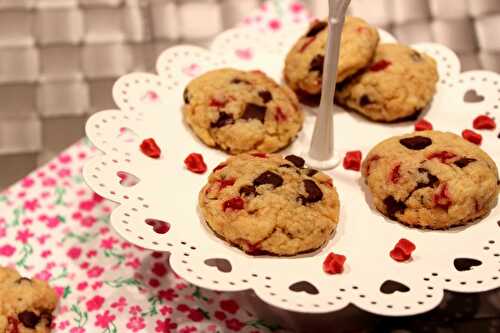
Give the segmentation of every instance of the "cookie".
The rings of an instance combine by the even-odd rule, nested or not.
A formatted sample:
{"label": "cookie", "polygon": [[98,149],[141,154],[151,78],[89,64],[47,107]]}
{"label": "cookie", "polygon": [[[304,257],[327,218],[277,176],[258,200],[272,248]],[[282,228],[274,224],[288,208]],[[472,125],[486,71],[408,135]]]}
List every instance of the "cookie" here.
{"label": "cookie", "polygon": [[454,134],[436,131],[423,131],[401,136],[392,137],[376,145],[365,158],[362,167],[362,172],[376,208],[386,216],[409,226],[433,229],[444,229],[465,224],[486,215],[496,204],[499,190],[498,171],[494,161],[479,147]]}
{"label": "cookie", "polygon": [[232,154],[253,151],[275,152],[289,145],[295,138],[302,126],[304,118],[303,112],[299,109],[297,98],[293,92],[287,87],[280,87],[277,83],[260,71],[242,71],[234,69],[226,68],[208,72],[193,80],[189,83],[184,92],[184,99],[185,105],[183,109],[185,120],[199,138],[209,146],[219,148]]}
{"label": "cookie", "polygon": [[375,121],[386,122],[415,118],[430,103],[435,92],[438,79],[437,65],[434,59],[409,47],[399,44],[380,44],[377,48],[373,63],[363,72],[337,87],[336,96],[336,101],[340,104],[356,111]]}
{"label": "cookie", "polygon": [[38,280],[33,280],[21,277],[14,269],[0,267],[0,332],[39,333],[50,332],[52,321],[52,313],[57,305],[57,297],[55,291],[49,287],[48,283]]}
{"label": "cookie", "polygon": [[283,158],[278,155],[256,154],[245,154],[234,156],[215,168],[199,195],[199,203],[202,214],[209,227],[221,238],[251,254],[268,254],[286,256],[314,250],[322,246],[331,236],[336,227],[339,217],[339,199],[331,178],[324,173],[305,167],[303,158],[292,155]]}
{"label": "cookie", "polygon": [[[328,34],[327,21],[316,21],[312,22],[306,34],[299,38],[287,55],[285,62],[284,75],[286,83],[297,93],[302,103],[315,105],[319,103],[322,81],[323,66]],[[344,25],[341,37],[337,82],[341,82],[368,65],[373,58],[379,39],[378,31],[363,20],[357,17],[347,16]]]}

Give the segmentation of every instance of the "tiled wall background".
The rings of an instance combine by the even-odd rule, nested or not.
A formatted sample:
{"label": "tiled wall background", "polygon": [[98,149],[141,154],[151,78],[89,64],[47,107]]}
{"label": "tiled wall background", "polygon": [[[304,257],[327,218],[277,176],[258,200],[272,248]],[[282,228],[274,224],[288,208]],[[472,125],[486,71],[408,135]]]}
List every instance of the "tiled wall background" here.
{"label": "tiled wall background", "polygon": [[[180,42],[207,44],[215,34],[234,25],[260,4],[261,0],[0,0],[0,162],[1,168],[0,187],[7,185],[49,159],[61,150],[83,136],[83,125],[89,114],[101,109],[113,107],[110,91],[113,83],[118,76],[134,70],[151,71],[156,57],[163,49]],[[425,41],[433,40],[450,46],[461,55],[465,68],[486,68],[500,72],[500,0],[352,0],[351,11],[373,23],[392,31],[404,42]],[[306,0],[307,4],[316,15],[326,15],[327,0]],[[275,5],[281,0],[274,0]]]}

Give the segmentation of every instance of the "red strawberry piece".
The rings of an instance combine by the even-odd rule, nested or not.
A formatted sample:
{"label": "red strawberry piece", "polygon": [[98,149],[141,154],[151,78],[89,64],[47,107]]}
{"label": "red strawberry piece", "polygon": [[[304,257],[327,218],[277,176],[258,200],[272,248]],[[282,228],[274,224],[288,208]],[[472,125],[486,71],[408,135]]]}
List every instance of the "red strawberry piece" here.
{"label": "red strawberry piece", "polygon": [[383,59],[381,60],[380,60],[371,65],[370,70],[375,72],[384,70],[386,68],[391,65],[391,62]]}
{"label": "red strawberry piece", "polygon": [[274,117],[277,122],[282,122],[287,120],[287,118],[286,114],[282,111],[280,107],[277,107],[276,112]]}
{"label": "red strawberry piece", "polygon": [[432,130],[433,128],[432,124],[428,121],[424,119],[421,119],[415,123],[415,131],[421,131]]}
{"label": "red strawberry piece", "polygon": [[399,163],[393,167],[389,175],[389,179],[392,183],[396,184],[399,180],[401,176],[400,173],[400,171],[401,163]]}
{"label": "red strawberry piece", "polygon": [[224,168],[227,166],[225,163],[222,163],[220,164],[213,169],[213,172],[215,172]]}
{"label": "red strawberry piece", "polygon": [[159,158],[161,154],[161,150],[160,149],[153,138],[149,138],[144,140],[143,140],[140,146],[141,151],[147,156],[155,159]]}
{"label": "red strawberry piece", "polygon": [[338,274],[343,272],[344,268],[344,264],[347,258],[343,255],[337,254],[330,252],[326,258],[323,263],[323,269],[325,273],[332,274]]}
{"label": "red strawberry piece", "polygon": [[399,262],[405,261],[411,258],[412,251],[413,252],[416,248],[416,246],[410,241],[406,239],[403,238],[398,241],[395,246],[390,252],[390,257]]}
{"label": "red strawberry piece", "polygon": [[219,108],[225,107],[228,101],[222,101],[215,99],[217,98],[212,98],[209,103],[209,106]]}
{"label": "red strawberry piece", "polygon": [[443,163],[448,164],[448,160],[452,159],[456,157],[456,154],[446,151],[441,151],[437,152],[434,152],[427,156],[428,159],[430,160],[434,158],[436,158],[440,160],[442,164]]}
{"label": "red strawberry piece", "polygon": [[479,134],[471,130],[470,130],[467,129],[462,132],[462,137],[468,141],[477,145],[480,145],[482,141],[482,136]]}
{"label": "red strawberry piece", "polygon": [[361,166],[362,155],[361,151],[350,151],[346,153],[346,154],[343,161],[343,167],[346,169],[350,170],[359,171]]}
{"label": "red strawberry piece", "polygon": [[250,154],[255,157],[266,158],[269,156],[265,153],[259,152],[257,152],[255,153]]}
{"label": "red strawberry piece", "polygon": [[448,209],[452,202],[451,201],[450,194],[448,190],[448,187],[446,183],[442,183],[438,188],[433,197],[433,201],[435,205],[444,209]]}
{"label": "red strawberry piece", "polygon": [[332,188],[333,188],[333,181],[331,178],[329,179],[325,182],[326,185]]}
{"label": "red strawberry piece", "polygon": [[479,129],[477,130],[484,129],[488,129],[492,130],[496,128],[496,124],[494,119],[486,115],[480,115],[473,120],[473,125],[474,129]]}
{"label": "red strawberry piece", "polygon": [[372,163],[380,159],[380,156],[378,155],[372,155],[374,156],[370,157],[366,163],[366,175],[368,176],[370,173],[370,171]]}
{"label": "red strawberry piece", "polygon": [[223,179],[217,180],[217,182],[219,185],[219,190],[221,190],[228,186],[230,186],[234,185],[236,179],[235,178],[232,178],[228,179]]}
{"label": "red strawberry piece", "polygon": [[234,210],[240,210],[244,208],[244,200],[240,197],[235,197],[228,200],[223,203],[223,211],[225,211],[229,209]]}
{"label": "red strawberry piece", "polygon": [[195,173],[199,173],[200,174],[204,173],[207,169],[207,167],[205,163],[201,154],[195,153],[190,153],[184,161],[186,168]]}

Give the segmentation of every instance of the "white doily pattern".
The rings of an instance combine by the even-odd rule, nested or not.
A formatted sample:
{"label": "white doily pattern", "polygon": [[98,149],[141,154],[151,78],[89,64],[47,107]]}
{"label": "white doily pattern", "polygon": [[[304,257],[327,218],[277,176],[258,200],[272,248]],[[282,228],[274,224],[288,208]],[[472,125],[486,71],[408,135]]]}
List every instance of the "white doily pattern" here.
{"label": "white doily pattern", "polygon": [[[202,153],[210,169],[226,158],[225,154],[204,146],[183,123],[181,110],[185,85],[194,77],[208,70],[229,65],[237,68],[262,70],[281,81],[284,55],[302,30],[298,29],[272,34],[245,29],[234,29],[220,35],[209,50],[191,46],[179,46],[166,50],[157,61],[158,75],[136,73],[124,76],[114,86],[113,97],[120,110],[103,111],[91,117],[86,126],[87,136],[104,154],[93,159],[84,167],[84,176],[91,188],[104,197],[120,203],[111,216],[112,226],[127,240],[142,247],[171,253],[170,262],[175,271],[190,282],[205,288],[228,291],[252,289],[265,301],[278,307],[300,312],[319,313],[338,310],[351,303],[372,313],[395,316],[422,313],[440,304],[444,289],[463,292],[480,292],[500,287],[500,208],[496,207],[492,213],[481,221],[467,227],[445,231],[426,231],[411,229],[388,220],[374,210],[358,173],[339,168],[331,172],[341,200],[341,217],[337,232],[327,245],[313,253],[292,258],[253,257],[227,245],[213,234],[200,219],[197,207],[197,196],[208,175],[195,175],[184,168],[183,159],[192,152]],[[433,56],[438,62],[440,78],[437,95],[425,116],[437,129],[460,133],[463,129],[472,127],[472,120],[478,115],[488,113],[494,116],[500,114],[500,76],[494,73],[481,71],[460,73],[460,64],[455,54],[445,47],[434,44],[419,44],[414,47]],[[335,115],[335,147],[341,155],[350,150],[361,150],[365,155],[373,144],[389,136],[412,131],[413,123],[384,125],[370,122],[355,114],[338,109]],[[390,258],[389,251],[400,238],[408,238],[417,245],[411,262],[398,263]],[[346,255],[347,260],[344,274],[328,275],[322,271],[322,262],[330,251]],[[314,121],[313,113],[308,113],[303,130],[296,141],[287,151],[302,152],[307,146]],[[500,163],[500,142],[493,131],[482,131],[484,149]],[[139,149],[140,141],[153,137],[162,150],[162,158],[155,160],[142,154]],[[131,187],[120,184],[119,172],[135,175],[140,181]],[[387,33],[382,32],[385,41],[394,40]],[[130,130],[126,140],[119,134]]]}

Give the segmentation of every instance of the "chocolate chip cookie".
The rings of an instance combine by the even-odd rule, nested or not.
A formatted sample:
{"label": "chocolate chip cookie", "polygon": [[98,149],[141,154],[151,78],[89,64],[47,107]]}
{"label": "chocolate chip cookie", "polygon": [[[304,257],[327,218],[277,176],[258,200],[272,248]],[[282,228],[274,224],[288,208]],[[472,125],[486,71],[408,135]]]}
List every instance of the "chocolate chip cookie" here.
{"label": "chocolate chip cookie", "polygon": [[0,268],[0,332],[39,333],[50,332],[52,321],[52,313],[56,307],[57,303],[57,297],[55,291],[45,282],[21,277],[15,270],[7,268]]}
{"label": "chocolate chip cookie", "polygon": [[401,44],[380,44],[377,48],[373,62],[366,70],[343,83],[338,86],[335,97],[339,104],[355,110],[373,120],[383,122],[390,122],[407,119],[414,118],[429,104],[436,91],[436,85],[438,78],[437,65],[433,58]]}
{"label": "chocolate chip cookie", "polygon": [[184,92],[184,99],[185,105],[183,109],[185,120],[199,138],[209,146],[219,148],[232,154],[253,151],[275,152],[289,145],[295,138],[302,126],[304,117],[303,112],[299,109],[297,98],[293,92],[287,87],[280,87],[277,83],[260,71],[242,71],[234,69],[226,68],[208,72],[190,82]]}
{"label": "chocolate chip cookie", "polygon": [[[328,35],[327,22],[317,20],[312,22],[308,30],[294,45],[287,55],[285,63],[284,76],[287,83],[297,94],[302,103],[313,105],[317,105],[320,99],[324,59]],[[348,16],[345,21],[341,37],[337,81],[340,82],[367,66],[373,58],[379,39],[378,31],[360,18]]]}
{"label": "chocolate chip cookie", "polygon": [[376,145],[364,160],[362,168],[363,176],[371,193],[375,207],[385,215],[406,225],[432,229],[444,229],[465,224],[486,215],[496,205],[499,189],[498,170],[493,160],[477,146],[454,134],[436,131],[422,131],[400,136],[392,137]]}
{"label": "chocolate chip cookie", "polygon": [[283,158],[278,155],[267,155],[262,153],[238,155],[230,158],[215,168],[208,181],[199,194],[199,203],[202,214],[211,229],[223,239],[250,254],[269,254],[287,256],[317,249],[329,239],[336,227],[339,217],[339,199],[331,178],[324,173],[306,167],[302,158],[291,154]]}

